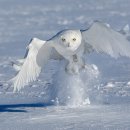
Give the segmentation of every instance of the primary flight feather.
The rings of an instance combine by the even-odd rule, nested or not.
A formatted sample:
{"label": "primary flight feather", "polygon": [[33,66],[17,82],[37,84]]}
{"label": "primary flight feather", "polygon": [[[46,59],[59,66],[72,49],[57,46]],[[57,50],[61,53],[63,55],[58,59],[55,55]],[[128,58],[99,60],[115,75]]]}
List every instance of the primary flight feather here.
{"label": "primary flight feather", "polygon": [[14,91],[18,91],[31,81],[35,81],[36,79],[39,75],[42,69],[44,69],[45,64],[47,63],[49,59],[63,59],[67,61],[67,64],[65,68],[65,71],[72,74],[79,73],[80,70],[85,68],[85,63],[83,59],[83,55],[86,53],[90,53],[94,51],[98,52],[99,53],[105,53],[115,58],[117,58],[120,56],[125,56],[130,57],[130,43],[127,39],[127,37],[119,32],[115,31],[112,29],[106,24],[99,22],[94,22],[88,29],[84,30],[65,30],[60,32],[53,37],[49,40],[48,41],[44,41],[37,38],[33,38],[27,48],[27,51],[22,63],[19,65],[13,64],[14,68],[18,70],[17,74],[12,80]]}

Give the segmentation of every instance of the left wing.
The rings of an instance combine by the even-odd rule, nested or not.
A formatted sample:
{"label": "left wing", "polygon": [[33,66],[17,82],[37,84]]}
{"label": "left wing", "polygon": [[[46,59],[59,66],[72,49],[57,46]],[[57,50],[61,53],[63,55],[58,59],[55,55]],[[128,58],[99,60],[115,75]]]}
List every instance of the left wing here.
{"label": "left wing", "polygon": [[127,39],[126,36],[112,29],[106,24],[99,22],[94,22],[91,27],[87,30],[81,31],[82,35],[82,39],[84,44],[85,44],[85,50],[89,51],[91,50],[95,50],[97,52],[105,53],[115,58],[117,58],[121,56],[125,56],[130,57],[130,43]]}
{"label": "left wing", "polygon": [[15,91],[19,91],[22,88],[27,84],[32,81],[35,81],[37,77],[38,77],[40,73],[42,68],[43,68],[50,58],[54,58],[55,59],[60,57],[60,55],[55,51],[53,47],[51,47],[48,41],[43,41],[39,39],[35,38],[31,41],[31,42],[27,48],[27,53],[26,51],[25,59],[19,61],[19,62],[21,61],[21,65],[18,65],[14,64],[13,66],[18,72],[16,76],[12,79],[11,80],[13,84],[14,89],[14,93]]}

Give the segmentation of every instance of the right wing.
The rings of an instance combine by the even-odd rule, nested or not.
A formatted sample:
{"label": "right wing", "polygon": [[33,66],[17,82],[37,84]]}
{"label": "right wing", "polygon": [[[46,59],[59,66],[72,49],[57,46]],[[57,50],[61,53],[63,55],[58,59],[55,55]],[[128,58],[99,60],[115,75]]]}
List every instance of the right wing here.
{"label": "right wing", "polygon": [[[55,57],[55,59],[59,56],[60,58],[60,55],[50,46],[48,42],[40,40],[41,39],[33,38],[31,42],[27,48],[27,50],[23,64],[19,67],[19,71],[16,76],[12,79],[11,80],[13,84],[14,89],[14,93],[15,91],[19,91],[22,88],[27,84],[32,81],[35,81],[36,79],[39,75],[41,71],[42,67],[44,67],[44,66],[51,57],[51,56]],[[15,69],[16,68],[19,66],[15,65]]]}
{"label": "right wing", "polygon": [[91,51],[95,50],[96,52],[105,53],[115,58],[122,56],[130,57],[130,43],[127,38],[126,35],[124,35],[114,30],[107,25],[103,23],[97,21],[92,24],[92,25],[89,29],[82,31],[82,36],[83,42],[85,45],[85,51]]}

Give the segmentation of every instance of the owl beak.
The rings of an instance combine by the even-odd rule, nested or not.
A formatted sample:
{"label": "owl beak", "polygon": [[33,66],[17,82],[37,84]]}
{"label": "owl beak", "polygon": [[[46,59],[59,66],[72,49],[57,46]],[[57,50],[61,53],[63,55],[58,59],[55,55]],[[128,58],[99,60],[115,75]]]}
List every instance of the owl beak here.
{"label": "owl beak", "polygon": [[70,47],[70,43],[68,43],[67,46]]}

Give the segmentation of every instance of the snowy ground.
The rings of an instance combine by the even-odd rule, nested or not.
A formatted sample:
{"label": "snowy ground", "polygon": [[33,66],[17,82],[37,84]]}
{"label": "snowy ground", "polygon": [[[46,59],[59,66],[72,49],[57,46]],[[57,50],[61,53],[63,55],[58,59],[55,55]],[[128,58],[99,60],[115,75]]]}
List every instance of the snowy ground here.
{"label": "snowy ground", "polygon": [[[130,24],[130,0],[63,0],[45,0],[28,0],[24,1],[16,0],[0,0],[0,130],[48,130],[60,130],[65,129],[70,130],[85,130],[89,129],[96,130],[130,130],[130,82],[130,59],[123,57],[115,60],[106,55],[92,54],[86,57],[87,64],[90,64],[88,72],[84,72],[79,76],[73,76],[75,77],[68,76],[63,72],[62,63],[58,61],[50,61],[44,72],[42,72],[37,82],[32,83],[24,89],[18,93],[12,93],[12,88],[6,89],[11,86],[7,81],[16,74],[15,73],[11,66],[11,62],[23,56],[25,52],[25,48],[32,37],[37,37],[46,40],[61,30],[67,28],[84,29],[94,20],[100,20],[109,23],[113,28],[118,30],[126,24]],[[91,105],[75,107],[76,103],[84,99],[84,105],[89,94]],[[94,63],[98,68],[99,72],[91,67]],[[82,87],[82,92],[78,93],[81,89]]]}

